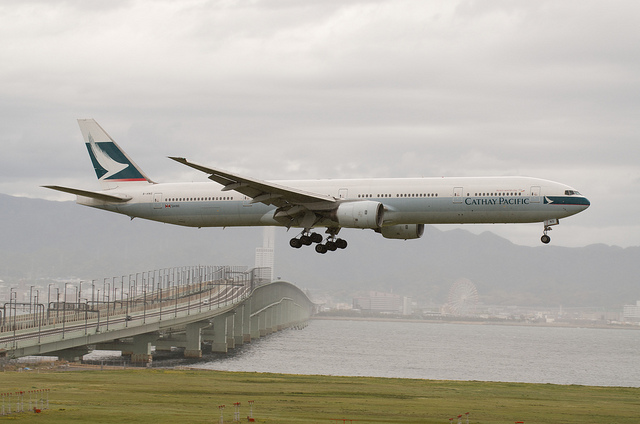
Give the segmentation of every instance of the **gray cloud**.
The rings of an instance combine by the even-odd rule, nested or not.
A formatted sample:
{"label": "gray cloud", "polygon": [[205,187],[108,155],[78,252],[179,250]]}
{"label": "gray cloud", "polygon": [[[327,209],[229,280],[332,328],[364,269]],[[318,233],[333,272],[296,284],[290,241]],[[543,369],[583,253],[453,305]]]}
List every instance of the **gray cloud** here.
{"label": "gray cloud", "polygon": [[[93,174],[74,119],[93,116],[154,179],[161,181],[206,179],[166,159],[170,154],[268,179],[481,175],[528,175],[566,182],[587,194],[593,205],[587,212],[563,222],[553,240],[565,245],[595,243],[639,245],[640,231],[635,214],[640,177],[637,118],[640,107],[638,4],[631,2],[475,1],[245,2],[223,1],[138,1],[108,2],[90,1],[4,2],[0,8],[0,79],[0,141],[5,150],[0,158],[0,193],[38,197],[57,196],[37,187],[48,182],[94,188]],[[488,228],[520,243],[537,243],[538,226],[466,227],[478,232]]]}

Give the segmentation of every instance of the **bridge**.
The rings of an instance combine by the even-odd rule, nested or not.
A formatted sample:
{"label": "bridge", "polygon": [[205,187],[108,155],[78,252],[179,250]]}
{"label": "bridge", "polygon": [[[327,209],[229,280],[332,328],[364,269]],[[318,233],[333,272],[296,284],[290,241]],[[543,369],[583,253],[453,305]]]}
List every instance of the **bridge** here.
{"label": "bridge", "polygon": [[304,293],[294,285],[284,281],[268,282],[259,278],[259,269],[241,271],[231,267],[197,266],[166,269],[137,274],[104,280],[101,287],[92,280],[88,297],[82,298],[82,282],[72,295],[74,300],[69,303],[66,283],[62,302],[59,289],[53,301],[50,286],[46,303],[39,303],[38,298],[30,295],[29,304],[18,302],[17,292],[11,291],[10,300],[0,307],[0,357],[13,358],[35,355],[48,355],[73,360],[87,353],[90,349],[119,350],[134,363],[150,363],[152,346],[158,351],[184,347],[184,357],[197,358],[202,356],[203,345],[210,345],[213,352],[223,352],[285,328],[305,326],[315,306]]}

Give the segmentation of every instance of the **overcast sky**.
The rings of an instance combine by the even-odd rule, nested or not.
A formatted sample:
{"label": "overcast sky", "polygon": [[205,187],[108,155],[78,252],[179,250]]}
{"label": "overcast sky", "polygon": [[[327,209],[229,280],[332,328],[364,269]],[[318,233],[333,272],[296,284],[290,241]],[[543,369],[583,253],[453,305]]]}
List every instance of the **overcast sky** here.
{"label": "overcast sky", "polygon": [[[581,191],[593,204],[586,212],[562,221],[551,234],[554,245],[581,246],[596,243],[625,246],[640,246],[640,25],[640,1],[409,1],[391,0],[369,1],[201,1],[5,0],[0,3],[0,143],[0,193],[69,201],[73,196],[48,191],[39,185],[58,184],[90,189],[99,188],[75,119],[94,117],[155,181],[206,181],[206,176],[165,158],[171,154],[263,179],[523,175],[560,181]],[[538,245],[543,224],[463,227],[476,232],[491,230],[519,244]]]}

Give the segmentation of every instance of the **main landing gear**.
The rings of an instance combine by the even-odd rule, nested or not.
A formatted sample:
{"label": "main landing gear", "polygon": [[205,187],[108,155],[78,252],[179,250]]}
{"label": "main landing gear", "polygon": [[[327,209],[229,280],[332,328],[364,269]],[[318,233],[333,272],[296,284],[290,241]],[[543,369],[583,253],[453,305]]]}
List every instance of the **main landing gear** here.
{"label": "main landing gear", "polygon": [[543,235],[541,238],[541,242],[545,244],[548,244],[551,240],[550,236],[547,235],[548,231],[552,230],[551,226],[560,224],[558,219],[550,219],[552,220],[548,220],[544,221],[544,228]]}
{"label": "main landing gear", "polygon": [[322,235],[315,233],[310,233],[307,231],[303,231],[299,238],[292,238],[290,241],[290,246],[294,248],[299,248],[303,246],[303,245],[308,246],[314,243],[321,243],[323,239]]}
{"label": "main landing gear", "polygon": [[336,238],[337,233],[339,230],[328,229],[327,232],[329,236],[324,244],[322,244],[323,239],[322,235],[315,233],[310,233],[309,230],[304,230],[298,238],[292,238],[290,241],[290,246],[294,248],[301,248],[303,245],[308,246],[316,242],[315,251],[321,254],[324,254],[328,251],[334,251],[338,249],[345,249],[347,246],[347,241],[340,238]]}

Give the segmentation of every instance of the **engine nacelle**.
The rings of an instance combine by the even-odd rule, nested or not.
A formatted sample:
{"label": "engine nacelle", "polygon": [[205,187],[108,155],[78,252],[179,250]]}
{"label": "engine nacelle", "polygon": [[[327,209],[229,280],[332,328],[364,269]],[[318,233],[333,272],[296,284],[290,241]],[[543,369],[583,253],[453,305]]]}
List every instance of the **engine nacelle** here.
{"label": "engine nacelle", "polygon": [[333,210],[332,219],[338,222],[341,227],[350,228],[373,229],[379,229],[383,222],[384,208],[382,203],[373,201],[357,201],[355,202],[349,202],[341,203],[336,210]]}
{"label": "engine nacelle", "polygon": [[401,224],[397,225],[382,227],[379,231],[383,237],[390,239],[401,239],[405,240],[410,239],[417,239],[421,237],[424,233],[424,224]]}

